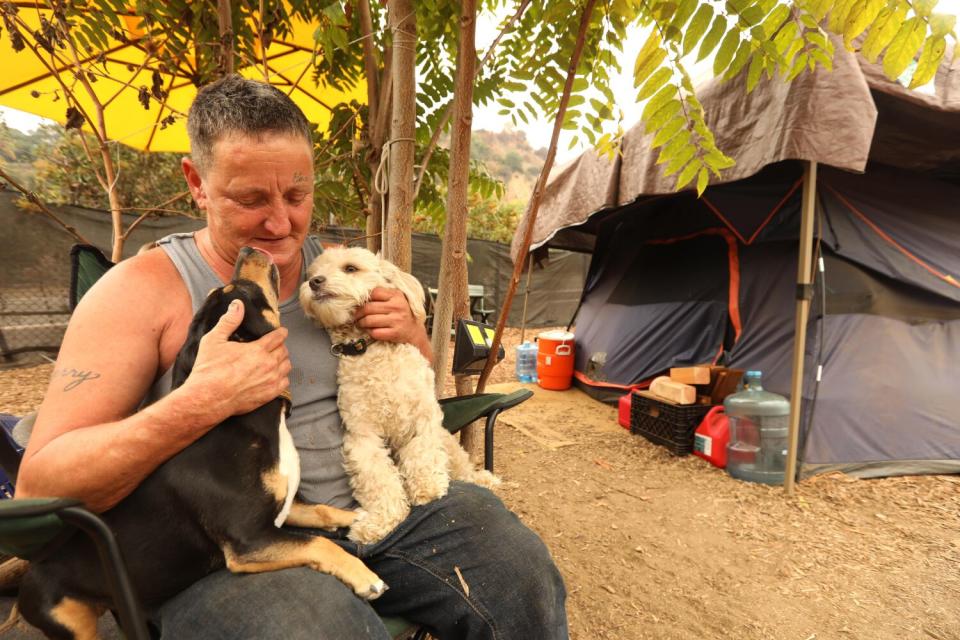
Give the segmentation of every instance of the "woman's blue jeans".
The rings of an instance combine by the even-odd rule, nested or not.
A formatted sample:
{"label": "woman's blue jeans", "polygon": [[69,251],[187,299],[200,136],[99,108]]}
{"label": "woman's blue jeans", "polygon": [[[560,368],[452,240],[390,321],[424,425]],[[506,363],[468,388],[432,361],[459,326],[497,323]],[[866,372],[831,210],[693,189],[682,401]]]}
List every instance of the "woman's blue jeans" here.
{"label": "woman's blue jeans", "polygon": [[389,635],[377,616],[398,616],[425,626],[438,639],[555,640],[568,638],[564,584],[543,542],[511,513],[493,493],[476,485],[454,482],[445,498],[413,509],[406,521],[376,545],[359,545],[337,536],[336,542],[359,557],[389,585],[389,590],[372,604],[362,600],[336,578],[303,567],[259,574],[232,574],[224,569],[212,574],[171,599],[158,612],[163,639],[199,638],[205,640],[273,639],[294,640],[389,640]]}

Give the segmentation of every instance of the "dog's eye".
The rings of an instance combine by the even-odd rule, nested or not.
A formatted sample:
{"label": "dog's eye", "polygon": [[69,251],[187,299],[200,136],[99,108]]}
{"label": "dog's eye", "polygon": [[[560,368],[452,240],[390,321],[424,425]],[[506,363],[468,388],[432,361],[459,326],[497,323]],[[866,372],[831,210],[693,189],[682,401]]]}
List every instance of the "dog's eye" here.
{"label": "dog's eye", "polygon": [[352,273],[358,271],[357,267],[351,264],[348,264],[344,266],[343,270],[347,273]]}

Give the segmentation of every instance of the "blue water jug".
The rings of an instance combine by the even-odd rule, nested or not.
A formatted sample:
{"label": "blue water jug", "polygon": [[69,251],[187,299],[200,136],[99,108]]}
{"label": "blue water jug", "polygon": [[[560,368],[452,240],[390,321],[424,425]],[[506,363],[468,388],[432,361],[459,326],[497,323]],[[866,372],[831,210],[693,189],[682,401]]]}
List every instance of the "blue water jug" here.
{"label": "blue water jug", "polygon": [[537,359],[538,349],[537,344],[527,341],[516,347],[516,375],[518,380],[522,382],[537,382]]}
{"label": "blue water jug", "polygon": [[727,446],[727,470],[731,476],[743,480],[768,484],[783,484],[787,457],[790,404],[786,397],[762,390],[761,371],[747,371],[744,377],[744,390],[726,397],[723,410],[729,419],[729,442]]}

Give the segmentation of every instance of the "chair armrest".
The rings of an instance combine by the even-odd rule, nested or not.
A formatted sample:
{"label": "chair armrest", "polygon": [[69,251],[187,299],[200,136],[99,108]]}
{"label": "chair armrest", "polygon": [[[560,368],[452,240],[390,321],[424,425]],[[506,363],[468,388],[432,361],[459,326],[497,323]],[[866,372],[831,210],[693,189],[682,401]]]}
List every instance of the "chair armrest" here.
{"label": "chair armrest", "polygon": [[495,411],[499,412],[517,405],[523,402],[534,394],[528,389],[520,389],[509,394],[493,393],[472,394],[441,399],[439,402],[444,414],[443,425],[451,433],[458,433],[462,428],[480,418],[488,416]]}
{"label": "chair armrest", "polygon": [[439,401],[444,414],[444,427],[451,433],[456,433],[468,424],[482,417],[486,417],[484,444],[484,468],[489,472],[493,473],[493,455],[494,451],[493,435],[495,423],[500,412],[515,406],[532,397],[533,392],[527,389],[520,389],[508,394],[491,393],[487,394],[477,394],[448,398]]}
{"label": "chair armrest", "polygon": [[151,640],[145,620],[113,533],[102,519],[84,508],[79,500],[60,498],[28,498],[26,499],[0,500],[0,551],[29,560],[42,556],[48,548],[53,548],[79,529],[89,536],[96,546],[107,584],[118,612],[121,626],[128,640]]}
{"label": "chair armrest", "polygon": [[35,557],[59,536],[68,536],[72,530],[59,515],[62,509],[80,506],[80,501],[74,499],[54,498],[29,498],[25,499],[0,500],[0,552],[29,560]]}

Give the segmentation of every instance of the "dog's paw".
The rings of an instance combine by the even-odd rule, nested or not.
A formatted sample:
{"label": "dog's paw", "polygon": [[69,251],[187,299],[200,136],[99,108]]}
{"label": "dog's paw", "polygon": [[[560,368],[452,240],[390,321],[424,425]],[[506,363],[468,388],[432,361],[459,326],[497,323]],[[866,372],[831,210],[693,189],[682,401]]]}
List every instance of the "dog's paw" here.
{"label": "dog's paw", "polygon": [[389,589],[388,585],[378,578],[377,580],[372,583],[367,585],[363,588],[355,589],[355,593],[360,597],[366,600],[374,600],[380,597],[383,593]]}
{"label": "dog's paw", "polygon": [[322,517],[320,528],[327,531],[337,531],[338,529],[350,527],[360,515],[360,511],[350,511],[332,508],[325,505],[317,505],[318,516]]}
{"label": "dog's paw", "polygon": [[417,481],[408,480],[409,501],[412,506],[420,506],[441,498],[447,494],[449,486],[449,477],[445,474],[426,478],[422,478]]}
{"label": "dog's paw", "polygon": [[385,582],[359,559],[351,556],[351,561],[342,567],[341,571],[333,573],[353,590],[356,595],[366,600],[373,600],[381,596],[388,588]]}
{"label": "dog's paw", "polygon": [[378,518],[372,516],[366,512],[362,512],[351,526],[348,537],[352,541],[363,544],[373,544],[381,540],[394,529],[399,522],[385,522]]}
{"label": "dog's paw", "polygon": [[489,489],[493,489],[501,484],[501,479],[486,470],[478,470],[470,480],[474,483]]}
{"label": "dog's paw", "polygon": [[447,487],[434,487],[429,490],[424,490],[416,492],[410,496],[410,504],[413,506],[421,506],[443,497],[447,494]]}

